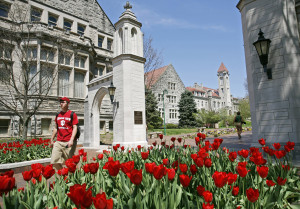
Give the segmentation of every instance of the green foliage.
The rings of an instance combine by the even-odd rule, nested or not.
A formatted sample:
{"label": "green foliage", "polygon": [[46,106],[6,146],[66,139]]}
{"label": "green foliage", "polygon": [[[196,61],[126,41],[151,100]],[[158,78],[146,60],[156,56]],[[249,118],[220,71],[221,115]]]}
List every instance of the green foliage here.
{"label": "green foliage", "polygon": [[147,89],[146,89],[145,93],[146,107],[146,123],[148,127],[148,131],[150,129],[157,128],[161,127],[163,121],[161,117],[160,118],[160,113],[157,109],[157,105],[158,103],[154,95],[151,90]]}
{"label": "green foliage", "polygon": [[249,99],[248,97],[240,100],[239,101],[239,110],[241,114],[241,116],[245,119],[249,118],[251,117],[250,108]]}
{"label": "green foliage", "polygon": [[169,129],[177,129],[178,127],[178,125],[176,124],[166,124],[166,128]]}
{"label": "green foliage", "polygon": [[181,98],[178,107],[179,105],[179,127],[195,127],[197,124],[194,114],[195,113],[197,112],[196,105],[192,93],[188,91],[186,91],[181,94]]}
{"label": "green foliage", "polygon": [[[167,136],[171,136],[185,134],[194,134],[198,131],[197,130],[196,128],[190,129],[184,129],[179,128],[175,129],[166,129],[166,134]],[[154,129],[153,132],[163,132],[163,129]]]}
{"label": "green foliage", "polygon": [[197,113],[197,122],[202,125],[205,125],[207,127],[212,127],[212,125],[221,121],[224,117],[226,118],[222,112],[222,114],[214,111],[210,111],[204,110],[202,109],[201,111]]}

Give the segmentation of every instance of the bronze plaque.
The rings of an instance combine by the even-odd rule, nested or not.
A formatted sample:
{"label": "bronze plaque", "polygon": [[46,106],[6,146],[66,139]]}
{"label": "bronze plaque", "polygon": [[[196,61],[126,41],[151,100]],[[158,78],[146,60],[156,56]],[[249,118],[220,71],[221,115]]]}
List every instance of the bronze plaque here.
{"label": "bronze plaque", "polygon": [[142,111],[134,111],[134,124],[143,124],[143,122]]}

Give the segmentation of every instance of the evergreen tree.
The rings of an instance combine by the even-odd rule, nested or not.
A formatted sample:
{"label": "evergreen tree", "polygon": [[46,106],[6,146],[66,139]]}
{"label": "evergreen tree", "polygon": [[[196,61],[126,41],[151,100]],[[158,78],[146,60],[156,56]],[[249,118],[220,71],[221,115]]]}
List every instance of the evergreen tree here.
{"label": "evergreen tree", "polygon": [[190,91],[186,91],[181,94],[181,98],[179,104],[179,127],[195,127],[197,124],[194,113],[197,113],[196,104],[193,97],[192,93]]}
{"label": "evergreen tree", "polygon": [[148,129],[159,128],[162,126],[162,122],[163,122],[162,118],[160,116],[160,112],[157,110],[158,106],[157,108],[158,103],[155,96],[150,89],[146,89],[145,93],[146,105],[146,123],[148,127]]}

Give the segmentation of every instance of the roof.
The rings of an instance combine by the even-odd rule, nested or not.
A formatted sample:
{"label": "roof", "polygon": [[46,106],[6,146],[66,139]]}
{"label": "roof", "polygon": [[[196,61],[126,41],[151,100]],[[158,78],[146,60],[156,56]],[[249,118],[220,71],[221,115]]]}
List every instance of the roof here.
{"label": "roof", "polygon": [[191,87],[186,87],[186,90],[191,91],[191,92],[194,91],[205,93],[205,91],[201,90]]}
{"label": "roof", "polygon": [[146,73],[145,74],[146,79],[145,82],[146,87],[149,88],[155,84],[163,73],[164,73],[169,66],[169,65],[162,67],[151,71]]}
{"label": "roof", "polygon": [[222,62],[217,72],[224,72],[222,71],[230,72],[228,70],[223,63],[224,62]]}

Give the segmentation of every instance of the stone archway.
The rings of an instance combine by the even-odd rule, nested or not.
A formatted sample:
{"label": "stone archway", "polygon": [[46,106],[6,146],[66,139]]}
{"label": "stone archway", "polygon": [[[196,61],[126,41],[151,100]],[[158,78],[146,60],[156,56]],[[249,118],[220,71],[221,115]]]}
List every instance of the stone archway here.
{"label": "stone archway", "polygon": [[104,78],[99,78],[95,80],[91,81],[91,82],[88,86],[88,97],[86,98],[85,105],[85,119],[84,130],[85,128],[84,135],[84,146],[87,147],[92,147],[96,148],[100,146],[100,127],[99,129],[100,123],[100,110],[103,99],[108,93],[108,88],[111,82],[112,77],[112,73],[108,76]]}

